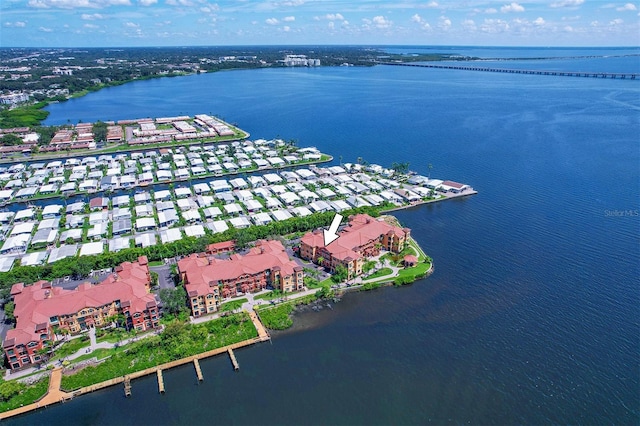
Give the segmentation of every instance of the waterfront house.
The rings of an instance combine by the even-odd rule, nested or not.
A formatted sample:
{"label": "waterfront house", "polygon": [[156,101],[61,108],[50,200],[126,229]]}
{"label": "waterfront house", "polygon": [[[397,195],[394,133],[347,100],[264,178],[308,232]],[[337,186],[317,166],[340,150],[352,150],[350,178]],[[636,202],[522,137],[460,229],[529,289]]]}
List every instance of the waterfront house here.
{"label": "waterfront house", "polygon": [[10,189],[6,189],[8,190],[1,190],[0,193],[0,202],[4,202],[8,201],[13,198],[14,190]]}
{"label": "waterfront house", "polygon": [[79,191],[85,191],[87,192],[96,191],[98,187],[98,181],[93,179],[92,179],[81,181],[78,187]]}
{"label": "waterfront house", "polygon": [[147,192],[139,192],[134,195],[134,200],[135,204],[145,204],[151,200],[151,195]]}
{"label": "waterfront house", "polygon": [[181,198],[190,197],[193,195],[190,188],[186,187],[179,187],[175,188],[174,193],[176,198]]}
{"label": "waterfront house", "polygon": [[48,205],[43,208],[42,212],[42,216],[45,220],[46,218],[59,217],[61,214],[63,209],[63,205],[52,204],[54,205]]}
{"label": "waterfront house", "polygon": [[193,189],[195,194],[205,194],[211,192],[211,189],[209,185],[205,183],[197,183],[193,185]]}
{"label": "waterfront house", "polygon": [[14,222],[29,220],[34,218],[35,212],[34,208],[28,208],[26,209],[20,210],[16,213],[14,218]]}
{"label": "waterfront house", "polygon": [[20,199],[29,198],[35,195],[37,191],[37,187],[29,187],[25,188],[22,188],[18,190],[15,194],[15,199]]}
{"label": "waterfront house", "polygon": [[171,192],[168,190],[160,190],[154,192],[154,198],[156,202],[161,201],[165,201],[171,199]]}

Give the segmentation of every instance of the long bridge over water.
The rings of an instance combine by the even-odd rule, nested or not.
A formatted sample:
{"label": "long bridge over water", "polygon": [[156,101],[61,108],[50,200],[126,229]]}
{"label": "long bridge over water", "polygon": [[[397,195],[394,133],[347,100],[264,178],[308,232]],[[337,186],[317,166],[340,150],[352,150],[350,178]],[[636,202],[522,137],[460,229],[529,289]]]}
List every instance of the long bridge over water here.
{"label": "long bridge over water", "polygon": [[377,62],[381,65],[407,66],[414,67],[444,69],[471,71],[477,71],[501,73],[522,74],[558,76],[577,77],[604,78],[617,79],[629,79],[631,80],[640,79],[640,74],[634,73],[614,73],[592,72],[559,71],[539,70],[515,69],[504,68],[485,67],[450,65],[425,64],[394,62]]}

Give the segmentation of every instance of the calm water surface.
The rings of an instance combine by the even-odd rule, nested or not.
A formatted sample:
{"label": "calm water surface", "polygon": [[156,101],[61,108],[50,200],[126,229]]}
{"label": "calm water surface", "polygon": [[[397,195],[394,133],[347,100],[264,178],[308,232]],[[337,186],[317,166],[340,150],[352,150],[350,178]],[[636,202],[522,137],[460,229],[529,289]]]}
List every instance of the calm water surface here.
{"label": "calm water surface", "polygon": [[[397,212],[398,217],[435,261],[435,274],[406,288],[389,288],[346,296],[333,310],[297,314],[293,329],[273,335],[273,342],[237,351],[241,370],[234,373],[226,356],[203,361],[204,384],[197,385],[192,366],[165,372],[166,395],[158,395],[155,376],[133,381],[133,398],[125,399],[119,386],[10,421],[16,424],[490,424],[638,424],[640,408],[639,267],[640,81],[603,80],[431,70],[381,66],[373,68],[280,69],[230,72],[133,83],[50,107],[48,124],[203,113],[215,113],[251,132],[254,138],[298,139],[300,146],[314,146],[348,162],[360,157],[383,165],[408,161],[414,171],[439,177],[470,183],[480,193],[473,197]],[[638,73],[637,57],[628,57],[614,65]],[[553,63],[572,71],[584,64],[563,59]]]}

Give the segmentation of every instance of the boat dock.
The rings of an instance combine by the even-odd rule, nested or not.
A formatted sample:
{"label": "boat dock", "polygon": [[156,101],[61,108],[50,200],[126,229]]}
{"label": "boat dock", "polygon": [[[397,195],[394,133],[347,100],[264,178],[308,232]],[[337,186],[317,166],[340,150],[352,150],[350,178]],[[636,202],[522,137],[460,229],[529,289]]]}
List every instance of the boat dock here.
{"label": "boat dock", "polygon": [[197,377],[199,382],[202,382],[203,380],[203,376],[199,362],[199,360],[198,359],[194,359],[193,361],[196,372]]}
{"label": "boat dock", "polygon": [[165,392],[164,380],[163,379],[162,371],[163,370],[159,369],[157,371],[157,376],[159,392],[160,394],[164,394]]}
{"label": "boat dock", "polygon": [[127,376],[125,376],[124,379],[124,392],[126,397],[130,397],[132,392],[131,391],[131,387],[130,378]]}
{"label": "boat dock", "polygon": [[69,400],[75,397],[119,384],[123,383],[125,396],[129,398],[132,394],[131,380],[155,373],[157,374],[159,392],[164,394],[165,388],[161,371],[189,363],[194,363],[198,380],[203,381],[203,376],[200,367],[199,360],[218,355],[227,352],[231,358],[235,370],[240,369],[233,350],[270,340],[268,333],[255,313],[248,312],[258,333],[257,337],[184,358],[139,371],[81,388],[71,392],[65,392],[60,389],[62,374],[62,368],[52,369],[48,391],[40,400],[26,406],[0,413],[0,420],[8,418],[42,408],[48,405]]}
{"label": "boat dock", "polygon": [[239,370],[239,365],[234,353],[232,349],[230,347],[228,350],[228,353],[234,368],[235,371]]}

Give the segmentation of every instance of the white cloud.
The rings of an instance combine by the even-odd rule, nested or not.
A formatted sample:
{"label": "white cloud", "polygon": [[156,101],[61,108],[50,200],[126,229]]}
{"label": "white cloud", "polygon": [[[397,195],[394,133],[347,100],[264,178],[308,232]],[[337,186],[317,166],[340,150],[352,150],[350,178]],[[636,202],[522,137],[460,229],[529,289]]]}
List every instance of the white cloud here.
{"label": "white cloud", "polygon": [[634,4],[630,3],[626,3],[624,6],[616,8],[617,11],[633,11],[637,10],[636,6]]}
{"label": "white cloud", "polygon": [[100,8],[117,5],[131,5],[130,0],[28,0],[28,7],[49,9],[50,8],[66,9],[83,8]]}
{"label": "white cloud", "polygon": [[391,26],[392,22],[388,20],[387,20],[384,16],[380,15],[379,16],[375,16],[372,21],[378,29],[379,28],[384,29],[384,28],[388,28]]}
{"label": "white cloud", "polygon": [[337,14],[329,14],[325,15],[325,18],[332,21],[335,20],[344,20],[344,16],[339,13],[335,13]]}
{"label": "white cloud", "polygon": [[39,31],[44,32],[53,32],[53,29],[44,27],[40,26],[42,27],[39,27]]}
{"label": "white cloud", "polygon": [[94,24],[84,24],[83,27],[89,29],[95,29],[99,28],[99,26]]}
{"label": "white cloud", "polygon": [[140,4],[143,6],[149,6],[157,3],[159,1],[157,0],[139,0],[139,4]]}
{"label": "white cloud", "polygon": [[430,24],[419,15],[415,14],[411,17],[411,21],[420,25],[422,29],[427,30],[431,30],[431,28]]}
{"label": "white cloud", "polygon": [[430,2],[425,6],[428,8],[438,8],[439,6],[439,5],[436,1],[432,1]]}
{"label": "white cloud", "polygon": [[26,27],[26,22],[21,21],[17,21],[15,22],[5,22],[4,26],[7,27],[16,27],[21,28]]}
{"label": "white cloud", "polygon": [[291,1],[286,1],[279,3],[280,5],[285,6],[300,6],[304,4],[306,2],[303,0],[289,0]]}
{"label": "white cloud", "polygon": [[127,22],[123,25],[126,27],[131,28],[138,28],[139,26],[138,24],[131,22]]}
{"label": "white cloud", "polygon": [[539,17],[533,21],[534,24],[538,26],[541,26],[545,24],[545,20],[541,17]]}
{"label": "white cloud", "polygon": [[568,25],[563,28],[563,30],[566,32],[574,32],[574,28],[571,26]]}
{"label": "white cloud", "polygon": [[81,17],[82,20],[97,20],[104,19],[104,15],[97,13],[93,13],[95,14],[82,14]]}
{"label": "white cloud", "polygon": [[279,24],[279,20],[275,18],[269,18],[265,20],[265,24],[266,23],[270,25],[277,25]]}
{"label": "white cloud", "polygon": [[443,30],[446,31],[450,29],[452,25],[452,21],[450,19],[445,16],[441,16],[439,19],[438,27]]}
{"label": "white cloud", "polygon": [[284,32],[289,32],[291,28],[289,26],[285,26],[282,28]]}
{"label": "white cloud", "polygon": [[332,21],[328,22],[328,25],[327,25],[330,30],[333,30],[335,27],[335,23]]}
{"label": "white cloud", "polygon": [[288,16],[281,19],[285,22],[291,22],[295,21],[295,17],[293,16]]}
{"label": "white cloud", "polygon": [[524,12],[525,8],[521,5],[519,3],[513,2],[511,4],[505,5],[500,8],[501,12],[505,13],[514,12]]}
{"label": "white cloud", "polygon": [[583,4],[585,0],[561,0],[550,4],[551,9],[552,8],[558,8],[573,7],[577,7]]}
{"label": "white cloud", "polygon": [[485,9],[484,13],[489,14],[494,14],[498,12],[497,9],[493,8],[487,8],[489,9]]}
{"label": "white cloud", "polygon": [[194,2],[190,0],[165,0],[165,4],[173,6],[191,7],[196,6]]}
{"label": "white cloud", "polygon": [[468,31],[474,31],[478,28],[477,27],[474,21],[470,19],[467,19],[463,21],[462,24],[463,29],[467,30]]}
{"label": "white cloud", "polygon": [[480,27],[481,31],[488,33],[493,34],[504,32],[509,30],[509,25],[507,22],[500,19],[485,19],[483,23]]}
{"label": "white cloud", "polygon": [[622,19],[618,18],[610,21],[609,24],[613,26],[621,25],[624,21]]}

